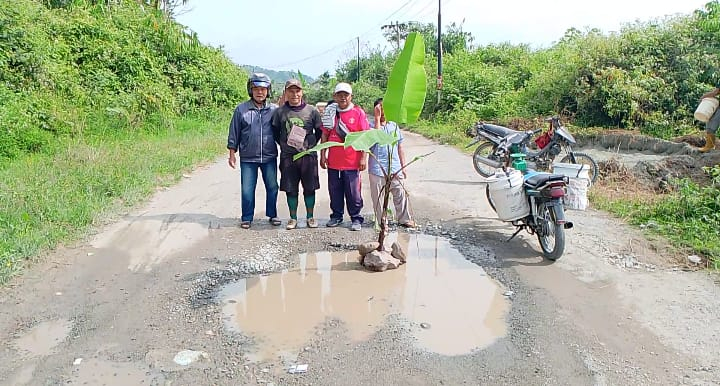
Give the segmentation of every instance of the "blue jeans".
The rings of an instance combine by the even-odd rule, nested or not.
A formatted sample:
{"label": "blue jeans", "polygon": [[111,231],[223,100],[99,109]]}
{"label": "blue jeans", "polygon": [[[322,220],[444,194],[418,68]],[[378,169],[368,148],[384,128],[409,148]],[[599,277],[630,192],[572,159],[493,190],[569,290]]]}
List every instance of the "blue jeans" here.
{"label": "blue jeans", "polygon": [[263,163],[249,162],[240,162],[242,214],[241,221],[252,221],[254,216],[255,206],[255,193],[258,176],[258,168],[261,172],[266,192],[266,207],[265,212],[267,217],[272,218],[277,217],[277,198],[278,192],[277,169],[277,159]]}

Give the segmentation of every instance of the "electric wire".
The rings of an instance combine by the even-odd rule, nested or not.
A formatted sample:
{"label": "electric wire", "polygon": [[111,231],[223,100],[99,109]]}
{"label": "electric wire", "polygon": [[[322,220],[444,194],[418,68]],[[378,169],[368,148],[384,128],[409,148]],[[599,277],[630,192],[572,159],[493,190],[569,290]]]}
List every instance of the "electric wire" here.
{"label": "electric wire", "polygon": [[289,66],[294,65],[305,62],[309,60],[317,58],[328,54],[336,50],[352,43],[354,44],[357,39],[363,37],[372,31],[376,31],[378,27],[402,10],[402,9],[417,0],[409,0],[404,3],[401,6],[371,28],[367,30],[353,38],[344,41],[330,48],[318,53],[309,56],[302,59],[297,60],[285,63],[276,66],[272,66],[272,68],[283,68]]}

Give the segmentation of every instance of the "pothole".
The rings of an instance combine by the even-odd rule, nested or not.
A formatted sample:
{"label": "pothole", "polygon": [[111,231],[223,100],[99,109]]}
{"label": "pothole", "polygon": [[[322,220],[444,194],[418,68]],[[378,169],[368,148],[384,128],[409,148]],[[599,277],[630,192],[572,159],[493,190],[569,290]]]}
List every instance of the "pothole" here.
{"label": "pothole", "polygon": [[506,334],[506,317],[509,306],[499,285],[487,275],[482,268],[468,260],[444,238],[419,234],[403,234],[394,236],[408,253],[408,261],[398,269],[379,273],[365,271],[357,261],[357,252],[322,252],[299,254],[299,267],[272,274],[242,279],[227,285],[220,291],[225,327],[253,338],[256,352],[249,354],[249,359],[262,360],[286,357],[300,351],[327,318],[342,320],[346,326],[350,340],[357,342],[366,340],[384,325],[388,315],[398,315],[411,326],[410,330],[419,348],[444,355],[462,355],[487,346]]}
{"label": "pothole", "polygon": [[66,339],[72,328],[72,322],[68,320],[54,320],[40,323],[15,340],[15,345],[20,351],[24,351],[32,357],[45,356],[50,355],[56,346]]}

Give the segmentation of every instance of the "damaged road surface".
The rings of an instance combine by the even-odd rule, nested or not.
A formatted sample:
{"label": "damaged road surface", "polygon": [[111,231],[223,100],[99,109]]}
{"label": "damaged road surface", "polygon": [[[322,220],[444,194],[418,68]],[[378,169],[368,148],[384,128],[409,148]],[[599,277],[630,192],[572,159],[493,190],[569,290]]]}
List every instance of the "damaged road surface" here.
{"label": "damaged road surface", "polygon": [[[640,232],[594,209],[567,212],[575,227],[567,232],[566,253],[554,264],[542,259],[536,238],[526,234],[505,242],[515,229],[497,219],[485,200],[485,187],[473,170],[469,156],[409,133],[404,143],[409,157],[435,150],[433,155],[409,168],[407,185],[420,228],[390,234],[406,250],[407,263],[387,272],[370,272],[359,266],[356,245],[377,239],[369,223],[359,232],[323,226],[328,217],[327,190],[319,190],[316,214],[322,227],[309,230],[303,222],[292,232],[269,224],[260,209],[250,230],[238,228],[239,178],[223,161],[200,168],[171,189],[158,192],[145,206],[125,215],[76,246],[58,248],[0,292],[0,385],[433,385],[482,384],[505,385],[719,385],[720,297],[716,276],[687,268],[665,252],[663,241],[650,241]],[[264,190],[258,185],[256,208],[264,208]],[[283,193],[278,204],[281,218],[288,219]],[[364,213],[373,213],[367,191]]]}

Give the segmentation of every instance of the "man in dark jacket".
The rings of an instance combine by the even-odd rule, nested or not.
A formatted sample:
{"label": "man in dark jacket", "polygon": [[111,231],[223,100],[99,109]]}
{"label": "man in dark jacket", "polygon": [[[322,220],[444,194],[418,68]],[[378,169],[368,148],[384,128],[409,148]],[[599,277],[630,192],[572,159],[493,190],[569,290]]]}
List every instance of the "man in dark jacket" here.
{"label": "man in dark jacket", "polygon": [[297,228],[297,213],[299,202],[299,184],[302,183],[305,208],[308,228],[315,228],[319,225],[314,217],[315,191],[319,189],[318,160],[316,153],[307,154],[297,160],[293,161],[293,156],[300,152],[314,147],[318,142],[322,134],[321,128],[322,124],[321,117],[317,110],[303,101],[303,85],[298,79],[290,79],[285,83],[284,104],[276,109],[272,121],[272,127],[281,150],[279,167],[281,175],[280,182],[280,189],[286,193],[290,216],[286,229],[291,230]]}
{"label": "man in dark jacket", "polygon": [[253,220],[255,208],[255,193],[258,176],[258,168],[261,172],[266,192],[266,206],[265,213],[272,225],[280,225],[281,221],[277,217],[277,197],[278,193],[277,170],[277,162],[278,150],[274,139],[271,123],[273,113],[277,106],[267,101],[271,96],[271,81],[267,75],[260,73],[256,73],[251,75],[247,83],[247,88],[250,100],[238,105],[234,111],[229,130],[227,146],[229,153],[228,163],[231,168],[236,169],[237,162],[235,152],[239,153],[240,163],[242,207],[241,228],[249,229]]}

